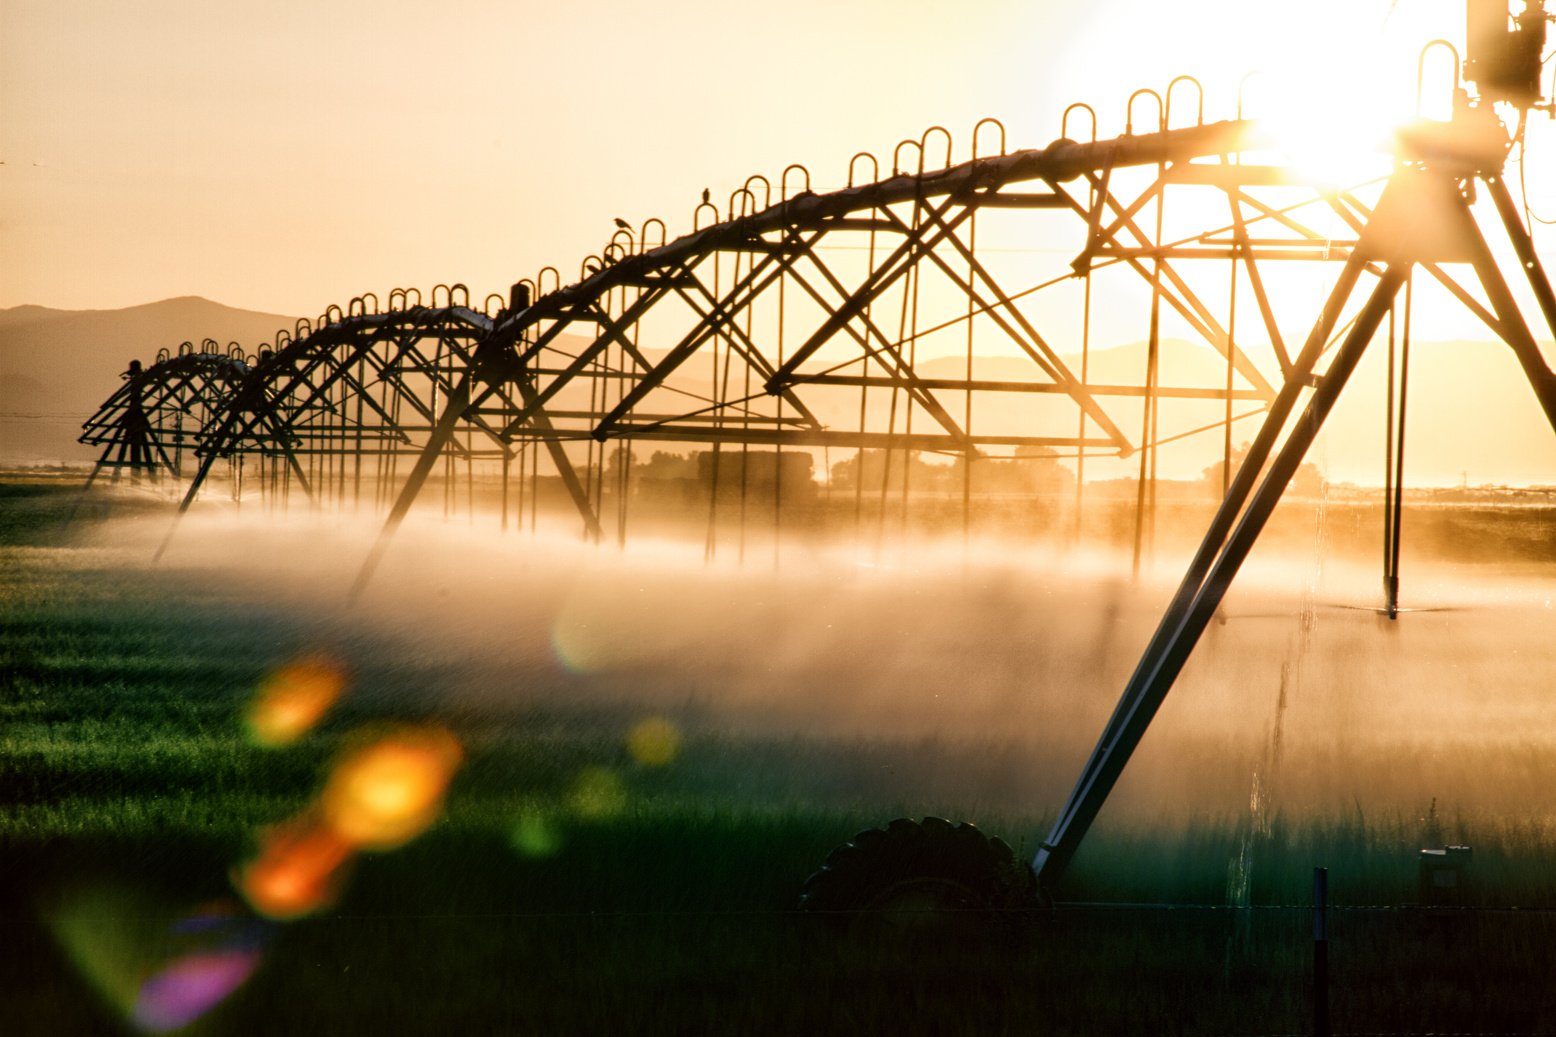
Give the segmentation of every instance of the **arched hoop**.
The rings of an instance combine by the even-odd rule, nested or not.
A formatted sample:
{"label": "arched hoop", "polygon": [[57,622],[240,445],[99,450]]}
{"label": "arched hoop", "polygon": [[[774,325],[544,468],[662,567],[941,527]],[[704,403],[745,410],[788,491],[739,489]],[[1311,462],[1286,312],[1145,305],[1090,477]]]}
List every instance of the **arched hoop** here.
{"label": "arched hoop", "polygon": [[981,157],[980,148],[980,135],[986,126],[997,129],[999,137],[999,146],[998,155],[1003,156],[1007,149],[1007,134],[1005,126],[999,119],[992,117],[984,117],[975,124],[972,133],[972,151],[971,158],[976,159]]}

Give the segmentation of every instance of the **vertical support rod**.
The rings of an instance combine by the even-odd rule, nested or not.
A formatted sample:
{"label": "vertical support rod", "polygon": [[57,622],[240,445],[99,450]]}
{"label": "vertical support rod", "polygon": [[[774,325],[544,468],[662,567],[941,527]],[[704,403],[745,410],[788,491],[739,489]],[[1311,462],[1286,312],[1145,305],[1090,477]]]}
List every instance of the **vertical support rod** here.
{"label": "vertical support rod", "polygon": [[512,450],[505,442],[502,447],[500,487],[500,530],[505,533],[508,529],[509,515],[509,499],[510,471],[512,456]]}
{"label": "vertical support rod", "polygon": [[1394,518],[1394,493],[1395,409],[1397,389],[1397,313],[1391,309],[1388,320],[1388,339],[1386,363],[1383,510],[1382,518],[1383,584],[1386,614],[1393,618],[1395,611],[1390,565]]}
{"label": "vertical support rod", "polygon": [[[1078,409],[1076,484],[1074,527],[1074,540],[1078,545],[1084,526],[1084,493],[1086,449],[1084,444],[1087,428],[1087,414],[1084,406]],[[1089,386],[1089,347],[1092,301],[1092,272],[1089,264],[1083,275],[1084,283],[1081,347],[1082,351],[1080,381],[1083,391]],[[969,425],[967,429],[970,437],[971,430]]]}
{"label": "vertical support rod", "polygon": [[1159,377],[1161,285],[1163,261],[1160,252],[1163,222],[1165,163],[1158,166],[1158,181],[1155,200],[1155,227],[1152,243],[1155,254],[1152,261],[1147,358],[1144,386],[1139,475],[1137,486],[1136,515],[1131,574],[1138,579],[1143,557],[1147,553],[1146,542],[1147,528],[1151,529],[1153,545],[1156,496],[1156,466],[1157,406],[1156,391]]}
{"label": "vertical support rod", "polygon": [[[1230,485],[1231,475],[1234,377],[1235,373],[1237,296],[1239,278],[1238,263],[1239,254],[1246,250],[1239,220],[1234,220],[1239,232],[1234,240],[1230,265],[1227,337],[1227,363],[1224,387],[1225,391],[1223,446],[1223,457],[1221,491],[1224,497]],[[1235,211],[1238,203],[1234,201],[1233,206]]]}
{"label": "vertical support rod", "polygon": [[[962,428],[968,442],[962,456],[963,464],[961,493],[963,556],[970,541],[971,511],[972,467],[975,452],[972,444],[973,424],[973,393],[971,386],[974,376],[974,327],[976,312],[975,293],[968,291],[967,296],[965,378],[969,387],[964,391],[964,418]],[[977,249],[977,215],[976,210],[968,220],[969,229],[968,252],[975,258]],[[969,257],[966,284],[972,285],[976,276],[976,263]],[[1084,408],[1080,408],[1082,429],[1084,430],[1085,414]],[[1085,338],[1083,331],[1083,351]]]}
{"label": "vertical support rod", "polygon": [[1388,524],[1388,536],[1385,579],[1386,613],[1389,619],[1397,619],[1400,581],[1400,554],[1408,384],[1411,331],[1411,310],[1412,290],[1411,281],[1407,279],[1404,291],[1404,307],[1403,326],[1399,346],[1399,366],[1397,423],[1392,435],[1394,468],[1390,481],[1392,498],[1388,505],[1392,519]]}
{"label": "vertical support rod", "polygon": [[1329,333],[1360,271],[1361,261],[1353,254],[1290,376],[1280,391],[1206,537],[1129,682],[1049,837],[1041,844],[1033,863],[1040,881],[1052,885],[1069,862],[1179,673],[1319,430],[1369,341],[1377,330],[1406,276],[1402,265],[1388,267],[1361,312],[1256,491],[1253,486],[1315,366]]}
{"label": "vertical support rod", "polygon": [[[783,461],[781,441],[775,451],[773,530],[773,568],[775,572],[779,570],[782,539]],[[786,311],[785,288],[788,278],[786,273],[779,276],[777,286],[776,357],[780,368],[785,361],[785,315]],[[776,398],[777,427],[782,427],[784,412],[784,400],[781,395]],[[830,472],[826,475],[830,482]],[[791,228],[786,228],[787,235]]]}
{"label": "vertical support rod", "polygon": [[[355,601],[370,580],[388,546],[443,451],[444,445],[450,441],[469,404],[473,373],[469,372],[445,395],[445,408],[431,434],[359,572],[348,594],[348,600]],[[447,519],[447,497],[445,492],[445,519]]]}
{"label": "vertical support rod", "polygon": [[[538,443],[543,442],[554,466],[584,523],[584,538],[590,542],[598,543],[602,535],[598,512],[591,506],[587,486],[580,480],[546,411],[536,403],[536,391],[521,377],[512,382],[519,392],[524,407],[530,411],[530,422],[539,434],[532,469],[533,484],[538,492]],[[535,525],[536,494],[532,493],[532,533]]]}
{"label": "vertical support rod", "polygon": [[536,534],[538,527],[539,478],[539,461],[540,451],[539,442],[535,441],[530,448],[530,492],[529,496],[530,512],[530,531],[532,536]]}
{"label": "vertical support rod", "polygon": [[357,364],[355,403],[356,410],[355,447],[353,454],[352,496],[354,511],[360,511],[364,442],[364,396],[366,392],[367,374],[366,362],[359,353]]}
{"label": "vertical support rod", "polygon": [[[1487,244],[1482,240],[1473,243],[1476,252],[1472,262],[1500,326],[1499,332],[1514,352],[1552,428],[1556,431],[1556,376],[1544,358]],[[1556,298],[1552,298],[1552,290],[1527,239],[1527,233],[1515,212],[1503,212],[1505,228],[1513,242],[1552,328],[1556,331]],[[1488,177],[1486,182],[1501,212],[1507,189],[1500,178]],[[1511,207],[1511,197],[1506,197],[1506,204]]]}
{"label": "vertical support rod", "polygon": [[1518,214],[1514,201],[1504,179],[1500,175],[1485,176],[1485,182],[1540,308],[1552,335],[1556,335],[1556,292],[1553,288],[1536,251],[1529,231]]}

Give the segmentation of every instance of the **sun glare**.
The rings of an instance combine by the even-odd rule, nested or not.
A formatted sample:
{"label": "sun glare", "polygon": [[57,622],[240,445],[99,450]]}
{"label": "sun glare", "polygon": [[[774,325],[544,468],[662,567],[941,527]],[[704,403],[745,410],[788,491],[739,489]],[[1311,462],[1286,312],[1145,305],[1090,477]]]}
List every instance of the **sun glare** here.
{"label": "sun glare", "polygon": [[257,857],[234,872],[234,883],[255,911],[273,920],[289,920],[306,916],[335,901],[342,887],[344,874],[358,852],[392,850],[416,838],[439,817],[449,782],[464,758],[460,742],[444,727],[403,727],[383,734],[347,753],[334,767],[317,802],[264,834]]}
{"label": "sun glare", "polygon": [[681,749],[681,735],[675,725],[661,717],[649,717],[635,724],[628,735],[627,742],[630,754],[637,763],[645,767],[661,767],[673,762]]}
{"label": "sun glare", "polygon": [[1339,40],[1321,62],[1303,61],[1248,75],[1243,79],[1239,100],[1242,115],[1257,120],[1271,136],[1272,148],[1299,176],[1323,186],[1343,187],[1359,183],[1390,171],[1397,131],[1424,117],[1445,120],[1452,114],[1455,80],[1451,47],[1429,44],[1423,52],[1417,41],[1379,39],[1371,42],[1361,39]]}
{"label": "sun glare", "polygon": [[1265,102],[1248,112],[1270,133],[1272,149],[1300,178],[1328,187],[1347,187],[1389,172],[1393,140],[1396,131],[1410,121],[1413,113],[1390,100],[1386,93],[1363,90],[1315,89],[1309,84],[1271,76]]}
{"label": "sun glare", "polygon": [[246,724],[258,744],[274,747],[290,744],[313,728],[338,699],[346,688],[349,678],[344,666],[329,657],[315,654],[298,659],[279,668],[264,681],[248,711]]}
{"label": "sun glare", "polygon": [[373,850],[393,849],[417,837],[438,817],[447,787],[463,757],[459,742],[444,729],[429,727],[403,730],[380,739],[348,756],[336,767],[322,796],[324,818],[337,836],[356,847]]}
{"label": "sun glare", "polygon": [[1173,127],[1194,121],[1195,83],[1202,85],[1206,121],[1242,115],[1264,125],[1274,139],[1270,157],[1290,166],[1299,177],[1322,185],[1358,183],[1387,170],[1394,131],[1420,116],[1443,121],[1450,116],[1464,22],[1463,5],[1439,0],[1400,4],[1391,0],[1311,0],[1301,5],[1264,9],[1228,0],[1202,0],[1192,11],[1145,0],[1107,0],[1090,6],[1065,59],[1055,68],[1056,86],[1098,108],[1103,124],[1148,121],[1159,112],[1148,96],[1139,98],[1126,114],[1123,102],[1138,88],[1151,88],[1167,102]]}
{"label": "sun glare", "polygon": [[627,800],[626,790],[621,780],[614,772],[602,767],[589,767],[580,772],[573,784],[568,799],[568,804],[578,817],[591,821],[600,821],[616,816],[625,808]]}
{"label": "sun glare", "polygon": [[288,920],[302,917],[334,902],[340,891],[343,872],[352,855],[352,846],[314,818],[306,817],[277,827],[266,833],[259,856],[236,874],[236,885],[252,908],[261,915],[274,920]]}
{"label": "sun glare", "polygon": [[148,1032],[161,1033],[184,1028],[205,1014],[248,980],[260,964],[262,957],[260,950],[252,946],[220,947],[176,959],[143,983],[130,1017],[139,1028]]}

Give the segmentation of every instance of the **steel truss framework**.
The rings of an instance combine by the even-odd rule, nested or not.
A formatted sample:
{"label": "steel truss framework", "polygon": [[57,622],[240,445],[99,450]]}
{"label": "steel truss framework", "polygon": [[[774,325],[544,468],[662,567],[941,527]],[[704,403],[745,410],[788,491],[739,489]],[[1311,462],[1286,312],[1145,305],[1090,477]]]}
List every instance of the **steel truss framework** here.
{"label": "steel truss framework", "polygon": [[83,427],[80,443],[104,448],[94,476],[104,468],[142,470],[154,473],[164,470],[176,477],[182,474],[185,450],[192,454],[199,436],[219,419],[252,370],[239,347],[233,346],[227,354],[220,351],[216,342],[206,339],[198,349],[190,342],[183,343],[175,356],[164,349],[152,366],[146,368],[138,361],[132,362],[122,384]]}
{"label": "steel truss framework", "polygon": [[[262,351],[251,372],[203,434],[198,448],[203,460],[185,496],[185,507],[193,499],[216,458],[251,453],[260,457],[262,474],[269,485],[295,483],[311,497],[359,501],[364,481],[379,489],[393,481],[395,460],[430,433],[455,386],[471,365],[476,344],[493,329],[491,317],[471,309],[463,286],[439,287],[433,297],[444,305],[422,306],[418,296],[398,290],[390,295],[388,308],[381,313],[373,296],[353,300],[348,312],[332,309],[314,331],[300,321],[296,337],[282,334],[274,349]],[[471,435],[444,444],[449,458],[467,461],[504,454],[494,428],[477,417],[468,424]]]}
{"label": "steel truss framework", "polygon": [[[1547,330],[1556,336],[1556,296],[1502,174],[1508,139],[1486,109],[1465,109],[1448,126],[1401,140],[1401,162],[1374,208],[1353,218],[1358,236],[1253,443],[1049,836],[1042,842],[1033,863],[1041,882],[1050,888],[1062,874],[1210,620],[1363,355],[1387,321],[1418,268],[1439,281],[1511,349],[1552,429],[1556,433],[1556,379],[1488,241],[1499,236],[1510,246]],[[1496,225],[1483,231],[1471,206],[1482,191],[1493,203]],[[1448,275],[1445,264],[1467,264],[1474,279],[1468,286]],[[1385,566],[1391,616],[1398,577]],[[1398,510],[1392,516],[1392,558],[1397,568]]]}
{"label": "steel truss framework", "polygon": [[[1222,430],[1223,455],[1230,452],[1232,422],[1263,414],[1291,369],[1292,330],[1265,287],[1270,267],[1295,263],[1343,263],[1368,212],[1367,189],[1337,193],[1252,157],[1263,143],[1253,124],[1237,121],[1168,129],[1168,104],[1152,91],[1131,97],[1130,114],[1155,102],[1153,131],[979,157],[952,165],[949,133],[936,129],[900,146],[884,179],[870,155],[855,156],[850,176],[869,181],[822,194],[808,190],[809,173],[791,166],[777,187],[756,176],[731,197],[725,219],[705,200],[694,233],[666,243],[660,221],[618,231],[601,258],[585,261],[579,282],[563,287],[552,269],[475,313],[462,287],[435,289],[431,307],[398,290],[383,313],[370,295],[277,337],[194,436],[201,461],[183,502],[187,508],[219,457],[258,457],[261,487],[284,492],[294,484],[319,499],[359,499],[365,479],[382,495],[398,491],[390,527],[403,515],[439,462],[500,460],[505,498],[513,459],[534,478],[542,455],[565,488],[588,533],[600,535],[611,457],[639,443],[695,443],[719,451],[811,449],[885,453],[934,452],[961,457],[963,515],[971,503],[975,462],[987,454],[1046,450],[1084,462],[1099,454],[1139,458],[1137,544],[1151,505],[1158,446],[1192,431]],[[1099,381],[1087,370],[1094,282],[1114,299],[1131,290],[1148,346],[1145,364],[1129,378]],[[1184,346],[1163,334],[1164,321],[1222,357],[1223,372],[1168,384],[1160,371]],[[185,434],[153,408],[141,438],[164,448],[132,454],[140,467],[165,465],[166,446]],[[1242,347],[1237,333],[1239,284],[1256,311],[1258,356]],[[133,409],[111,400],[88,428],[131,422]],[[1010,244],[1053,243],[1057,268]],[[989,119],[975,130],[974,142],[1004,131]],[[402,485],[397,464],[403,456],[417,459]],[[1055,320],[1053,297],[1064,294],[1067,320]],[[925,168],[943,145],[944,169]]]}
{"label": "steel truss framework", "polygon": [[[353,299],[348,312],[332,306],[314,328],[300,320],[294,332],[280,331],[274,344],[248,356],[236,343],[223,352],[209,339],[198,350],[186,342],[175,357],[164,351],[149,369],[134,361],[123,385],[85,426],[80,442],[105,446],[98,468],[120,466],[182,475],[182,451],[189,448],[198,460],[185,500],[193,500],[218,458],[257,457],[268,488],[298,486],[301,492],[345,499],[359,494],[365,477],[392,478],[394,457],[412,449],[413,437],[428,433],[452,385],[469,365],[475,342],[491,331],[492,318],[469,307],[467,291],[459,285],[434,289],[435,306],[423,306],[419,291],[395,289],[383,313],[373,295]],[[448,443],[449,454],[467,458],[501,454],[500,448],[481,448],[468,440]]]}
{"label": "steel truss framework", "polygon": [[[1066,452],[1080,466],[1101,452],[1139,459],[1136,542],[1150,509],[1158,448],[1179,435],[1162,416],[1172,403],[1212,407],[1226,457],[1235,420],[1264,416],[1205,538],[1033,867],[1050,886],[1066,867],[1367,347],[1391,321],[1414,282],[1430,279],[1511,349],[1555,431],[1556,381],[1490,242],[1509,248],[1546,328],[1556,335],[1556,298],[1502,173],[1509,139],[1485,106],[1402,134],[1391,169],[1372,183],[1345,190],[1318,185],[1270,155],[1259,126],[1242,120],[1169,129],[1166,102],[1146,90],[1130,99],[1158,102],[1154,131],[949,162],[929,171],[924,158],[943,130],[898,148],[892,175],[824,193],[754,178],[731,198],[728,215],[671,242],[623,228],[573,285],[525,281],[483,314],[447,288],[426,308],[399,294],[381,314],[371,297],[330,313],[253,361],[173,356],[130,378],[89,425],[86,441],[106,444],[102,464],[177,469],[185,418],[203,417],[194,441],[201,461],[183,504],[186,508],[217,458],[253,453],[265,460],[269,486],[295,480],[315,498],[342,498],[359,486],[365,458],[376,458],[375,486],[398,488],[384,531],[362,572],[365,577],[440,460],[499,458],[506,490],[511,459],[549,457],[590,535],[599,535],[610,448],[665,441],[737,448],[939,451],[974,461],[986,450],[1037,448]],[[1086,370],[1093,281],[1119,272],[1139,289],[1148,355],[1136,381],[1101,383]],[[990,243],[996,217],[1013,222],[1025,240],[1059,240],[1080,230],[1066,268],[1033,274]],[[1216,352],[1221,375],[1202,384],[1163,384],[1167,320]],[[1324,271],[1325,299],[1318,313],[1283,313],[1269,285],[1272,270],[1296,262]],[[1067,284],[1084,298],[1080,370],[1048,333],[1041,298]],[[1397,566],[1398,496],[1384,510]],[[993,373],[978,368],[997,341],[1009,360]],[[1238,324],[1239,291],[1252,300],[1254,332]],[[945,342],[960,341],[960,363],[946,364]],[[402,482],[392,466],[398,457],[416,459]]]}

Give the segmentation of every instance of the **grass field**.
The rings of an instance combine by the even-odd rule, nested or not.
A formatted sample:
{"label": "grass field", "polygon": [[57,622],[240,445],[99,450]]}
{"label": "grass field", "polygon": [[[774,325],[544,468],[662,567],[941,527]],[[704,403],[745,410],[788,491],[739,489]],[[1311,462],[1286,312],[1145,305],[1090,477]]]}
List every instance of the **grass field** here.
{"label": "grass field", "polygon": [[[189,1033],[1303,1033],[1310,1023],[1310,869],[1330,868],[1332,1012],[1336,1033],[1556,1032],[1556,754],[1551,744],[1549,613],[1513,623],[1545,579],[1484,595],[1429,583],[1461,611],[1421,614],[1391,633],[1367,615],[1307,613],[1252,587],[1205,646],[1047,911],[994,935],[891,948],[847,938],[793,908],[802,880],[851,833],[901,815],[970,819],[1031,855],[1132,663],[1161,590],[1129,591],[1089,571],[1097,596],[1063,600],[1074,570],[1041,575],[992,563],[839,575],[832,559],[797,557],[790,575],[684,566],[676,553],[586,558],[521,538],[448,547],[438,530],[409,531],[372,591],[354,608],[342,601],[364,527],[219,516],[189,524],[161,565],[150,564],[166,505],[125,499],[65,527],[70,487],[11,482],[0,497],[0,1034],[129,1033],[136,994],[170,960],[202,941],[239,939],[258,965],[250,979],[186,1028]],[[437,723],[456,733],[466,753],[439,821],[406,847],[361,855],[332,905],[288,923],[209,922],[266,830],[307,804],[354,733],[390,722]],[[267,749],[247,735],[243,718],[259,686],[286,661],[325,650],[352,673],[348,695],[299,742]],[[1463,839],[1476,847],[1466,909],[1417,908],[1416,848]],[[652,766],[633,756],[628,735],[646,717],[671,725],[681,740],[673,760]],[[1471,671],[1470,691],[1449,701],[1429,677],[1457,667]],[[1397,658],[1408,679],[1381,691],[1372,668]]]}

